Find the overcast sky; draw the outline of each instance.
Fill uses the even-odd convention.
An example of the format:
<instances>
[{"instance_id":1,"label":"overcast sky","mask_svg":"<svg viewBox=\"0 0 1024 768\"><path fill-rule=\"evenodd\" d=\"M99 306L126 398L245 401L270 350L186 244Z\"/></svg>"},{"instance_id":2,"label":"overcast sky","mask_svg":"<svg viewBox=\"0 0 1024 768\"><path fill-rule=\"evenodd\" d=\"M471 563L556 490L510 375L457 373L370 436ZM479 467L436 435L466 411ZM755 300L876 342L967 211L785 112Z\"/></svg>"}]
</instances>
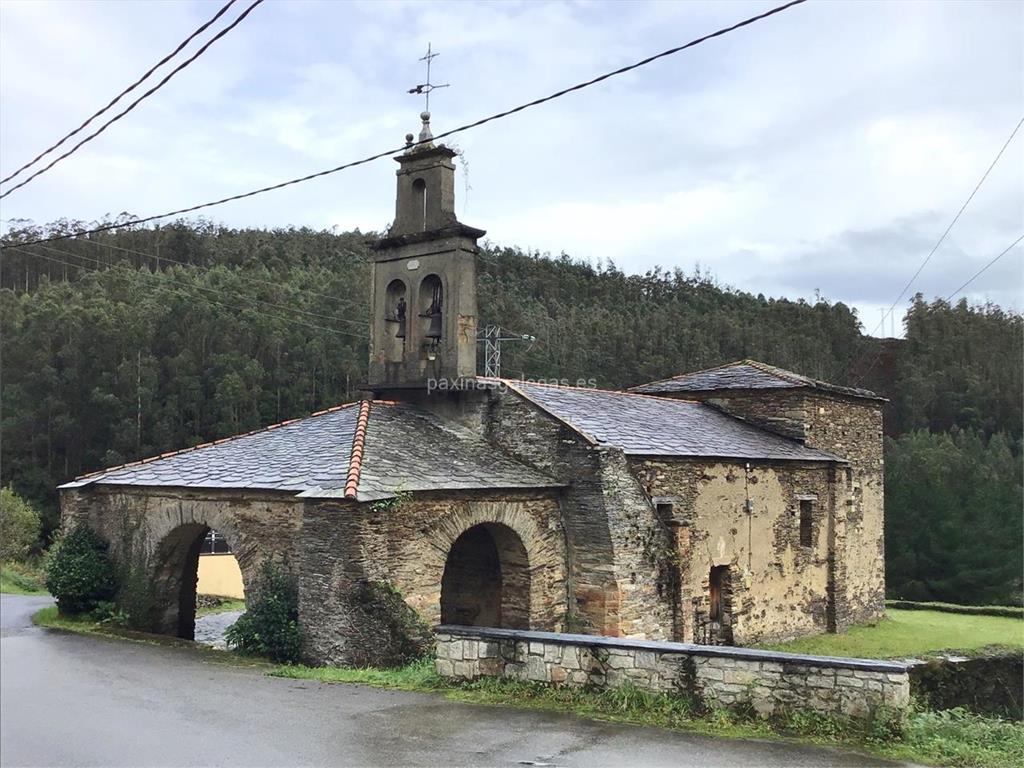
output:
<instances>
[{"instance_id":1,"label":"overcast sky","mask_svg":"<svg viewBox=\"0 0 1024 768\"><path fill-rule=\"evenodd\" d=\"M836 2L817 0L613 80L456 137L465 158L456 186L460 220L487 230L491 242L614 262L630 273L658 266L710 270L721 282L757 294L813 298L815 293L856 306L868 333L931 248L1024 113L1023 4L1018 2ZM423 80L421 57L429 40L438 52L434 81L452 83L431 100L435 133L534 98L678 44L771 7L766 2L327 2L268 0L195 63L108 131L45 175L0 202L2 219L95 219L125 211L140 217L237 193L402 145L404 134L417 130L422 101L405 91ZM6 175L86 118L214 13L219 2L55 2L4 0L0 4L0 167ZM394 161L385 159L341 174L207 211L206 216L233 226L384 229L393 215ZM1024 128L910 292L945 296L1024 232ZM1019 246L970 287L969 298L1021 310L1024 246ZM249 2L242 0L224 18L233 19Z\"/></svg>"}]
</instances>

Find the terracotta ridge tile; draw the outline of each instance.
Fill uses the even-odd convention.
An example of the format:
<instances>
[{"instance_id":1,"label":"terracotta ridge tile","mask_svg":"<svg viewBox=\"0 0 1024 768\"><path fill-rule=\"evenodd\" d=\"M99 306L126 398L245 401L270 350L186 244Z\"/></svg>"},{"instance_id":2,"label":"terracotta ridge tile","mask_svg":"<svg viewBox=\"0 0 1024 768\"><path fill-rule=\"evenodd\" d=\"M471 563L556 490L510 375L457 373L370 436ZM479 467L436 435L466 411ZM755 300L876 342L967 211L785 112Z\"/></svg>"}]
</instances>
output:
<instances>
[{"instance_id":1,"label":"terracotta ridge tile","mask_svg":"<svg viewBox=\"0 0 1024 768\"><path fill-rule=\"evenodd\" d=\"M348 472L344 489L344 496L348 499L356 499L362 466L362 462L365 448L365 439L371 406L371 401L364 400L360 402L360 407L356 425L354 432Z\"/></svg>"}]
</instances>

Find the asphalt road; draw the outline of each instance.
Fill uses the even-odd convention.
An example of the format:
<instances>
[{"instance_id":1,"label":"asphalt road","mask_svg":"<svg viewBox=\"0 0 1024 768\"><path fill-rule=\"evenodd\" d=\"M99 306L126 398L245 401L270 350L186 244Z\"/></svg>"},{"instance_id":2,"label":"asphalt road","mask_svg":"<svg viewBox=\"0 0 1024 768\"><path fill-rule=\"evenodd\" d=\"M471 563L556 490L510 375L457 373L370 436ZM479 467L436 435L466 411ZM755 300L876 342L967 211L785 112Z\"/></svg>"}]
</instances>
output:
<instances>
[{"instance_id":1,"label":"asphalt road","mask_svg":"<svg viewBox=\"0 0 1024 768\"><path fill-rule=\"evenodd\" d=\"M589 768L610 766L872 766L892 764L855 754L779 743L720 739L657 729L608 724L569 715L460 704L432 695L389 691L353 685L329 684L266 677L255 669L212 663L192 651L33 628L29 618L47 599L1 595L0 604L0 760L1 766L194 766L549 766Z\"/></svg>"}]
</instances>

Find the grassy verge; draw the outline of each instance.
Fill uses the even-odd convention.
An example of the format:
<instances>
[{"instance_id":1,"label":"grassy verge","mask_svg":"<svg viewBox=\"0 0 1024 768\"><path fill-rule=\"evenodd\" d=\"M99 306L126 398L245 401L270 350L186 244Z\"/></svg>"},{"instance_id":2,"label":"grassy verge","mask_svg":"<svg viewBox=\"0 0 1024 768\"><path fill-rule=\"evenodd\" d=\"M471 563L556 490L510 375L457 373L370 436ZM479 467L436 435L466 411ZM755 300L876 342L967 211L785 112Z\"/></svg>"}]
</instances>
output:
<instances>
[{"instance_id":1,"label":"grassy verge","mask_svg":"<svg viewBox=\"0 0 1024 768\"><path fill-rule=\"evenodd\" d=\"M1024 763L1024 726L955 710L947 713L913 712L900 729L883 718L861 725L811 712L798 712L785 717L761 719L747 713L718 710L700 712L688 698L653 694L631 687L601 690L578 689L489 678L467 683L454 683L437 675L430 659L402 668L390 669L283 666L271 669L268 674L289 678L370 685L401 690L438 693L449 699L476 704L497 705L570 713L602 720L690 731L721 737L789 740L873 753L884 757L959 768L1014 768Z\"/></svg>"},{"instance_id":2,"label":"grassy verge","mask_svg":"<svg viewBox=\"0 0 1024 768\"><path fill-rule=\"evenodd\" d=\"M44 575L41 570L27 564L11 562L0 565L0 592L9 594L28 595L47 595L48 593L44 585Z\"/></svg>"},{"instance_id":3,"label":"grassy verge","mask_svg":"<svg viewBox=\"0 0 1024 768\"><path fill-rule=\"evenodd\" d=\"M826 634L798 639L790 642L762 646L769 649L810 654L867 658L894 658L923 655L941 650L976 651L991 646L1001 646L1024 649L1024 621L1014 618L980 615L968 615L934 611L889 609L885 618L873 623L857 626L838 634Z\"/></svg>"},{"instance_id":4,"label":"grassy verge","mask_svg":"<svg viewBox=\"0 0 1024 768\"><path fill-rule=\"evenodd\" d=\"M999 616L1024 619L1024 606L980 606L962 605L939 602L923 602L899 600L886 600L885 605L889 608L911 610L926 610L962 614Z\"/></svg>"},{"instance_id":5,"label":"grassy verge","mask_svg":"<svg viewBox=\"0 0 1024 768\"><path fill-rule=\"evenodd\" d=\"M56 606L49 606L36 612L32 618L33 624L43 627L90 635L96 635L150 645L154 645L177 648L199 656L202 660L239 666L253 667L270 670L274 666L262 658L246 657L193 642L185 639L136 631L111 621L98 621L89 616L66 617L59 614Z\"/></svg>"},{"instance_id":6,"label":"grassy verge","mask_svg":"<svg viewBox=\"0 0 1024 768\"><path fill-rule=\"evenodd\" d=\"M204 596L203 603L198 605L196 611L196 618L200 617L215 614L234 611L244 611L246 607L245 601L240 599L230 598L210 597Z\"/></svg>"}]
</instances>

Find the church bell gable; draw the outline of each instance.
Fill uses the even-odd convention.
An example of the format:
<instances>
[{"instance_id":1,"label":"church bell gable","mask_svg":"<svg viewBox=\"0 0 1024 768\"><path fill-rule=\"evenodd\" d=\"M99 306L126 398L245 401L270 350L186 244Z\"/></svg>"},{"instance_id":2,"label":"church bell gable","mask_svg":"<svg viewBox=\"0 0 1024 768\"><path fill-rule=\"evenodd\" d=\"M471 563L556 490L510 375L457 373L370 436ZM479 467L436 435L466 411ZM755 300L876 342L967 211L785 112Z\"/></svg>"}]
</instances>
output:
<instances>
[{"instance_id":1,"label":"church bell gable","mask_svg":"<svg viewBox=\"0 0 1024 768\"><path fill-rule=\"evenodd\" d=\"M455 217L453 149L432 143L428 113L424 112L420 143L414 144L408 135L409 149L395 159L398 163L395 220L384 238L374 246L372 272L371 329L369 370L370 388L379 391L394 387L426 386L429 379L457 379L476 376L477 318L476 287L476 242L485 232L462 224Z\"/></svg>"}]
</instances>

